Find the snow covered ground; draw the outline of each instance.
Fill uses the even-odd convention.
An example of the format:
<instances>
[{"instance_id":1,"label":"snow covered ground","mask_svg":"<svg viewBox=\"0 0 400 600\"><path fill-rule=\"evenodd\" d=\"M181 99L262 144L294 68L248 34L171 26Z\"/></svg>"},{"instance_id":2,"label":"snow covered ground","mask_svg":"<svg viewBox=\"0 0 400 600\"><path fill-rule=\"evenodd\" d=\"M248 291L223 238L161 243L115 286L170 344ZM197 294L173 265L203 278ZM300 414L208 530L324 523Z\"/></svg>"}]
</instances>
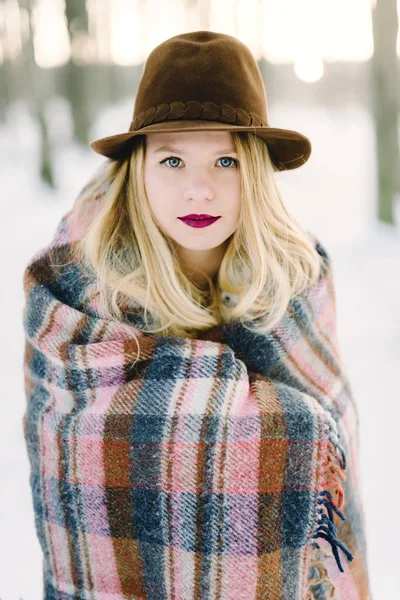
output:
<instances>
[{"instance_id":1,"label":"snow covered ground","mask_svg":"<svg viewBox=\"0 0 400 600\"><path fill-rule=\"evenodd\" d=\"M399 489L397 479L399 458L397 420L400 416L400 398L398 380L400 373L400 217L395 228L375 223L376 180L372 123L368 114L356 107L345 107L340 110L318 106L270 105L271 126L295 129L309 136L313 144L313 152L308 163L299 169L277 175L279 185L296 217L318 236L332 256L336 282L338 330L344 356L360 410L361 478L367 523L370 571L374 600L395 600L400 598L400 578L398 574L400 529L395 503ZM55 149L55 172L59 190L54 193L36 179L38 130L21 105L14 108L6 126L0 126L0 161L3 196L0 226L0 252L3 283L0 299L3 317L2 340L0 347L2 417L0 421L0 474L2 483L0 498L0 600L38 600L42 598L42 555L35 531L29 479L29 467L22 430L22 417L25 407L22 366L23 346L22 311L23 307L22 272L31 255L49 242L59 219L70 206L79 190L104 159L89 149L81 149L69 142L70 129L69 113L62 100L55 100L49 105L48 118L52 124ZM128 130L133 105L130 100L104 112L94 125L91 139Z\"/></svg>"}]
</instances>

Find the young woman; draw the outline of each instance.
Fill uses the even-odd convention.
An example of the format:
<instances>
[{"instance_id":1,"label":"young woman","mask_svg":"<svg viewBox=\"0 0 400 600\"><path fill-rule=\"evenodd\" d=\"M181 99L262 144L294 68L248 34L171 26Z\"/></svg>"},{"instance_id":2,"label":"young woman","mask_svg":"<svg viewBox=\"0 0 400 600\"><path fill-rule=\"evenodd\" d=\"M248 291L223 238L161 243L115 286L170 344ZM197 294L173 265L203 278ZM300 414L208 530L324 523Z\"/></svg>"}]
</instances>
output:
<instances>
[{"instance_id":1,"label":"young woman","mask_svg":"<svg viewBox=\"0 0 400 600\"><path fill-rule=\"evenodd\" d=\"M91 185L91 196L95 195L107 182L111 182L106 201L85 229L86 235L81 241L82 258L91 264L98 275L95 288L100 284L102 306L121 320L129 318L129 311L121 311L118 306L118 297L123 301L128 297L148 309L152 319L157 319L157 330L171 335L196 336L232 318L242 317L254 319L259 313L264 313L263 331L267 331L281 319L292 296L299 293L317 281L322 267L313 237L300 226L286 208L273 176L274 170L265 142L252 132L201 131L149 133L136 139L127 159L111 161L102 166L101 173ZM240 303L226 311L221 300L241 295ZM84 221L85 202L80 204ZM151 270L151 280L145 270Z\"/></svg>"},{"instance_id":2,"label":"young woman","mask_svg":"<svg viewBox=\"0 0 400 600\"><path fill-rule=\"evenodd\" d=\"M370 599L363 507L359 481L358 414L336 336L335 297L330 258L321 243L289 213L275 181L274 171L299 167L310 157L311 143L302 133L269 126L265 88L255 59L245 45L232 36L200 30L172 37L153 50L145 63L129 131L91 142L92 149L109 158L81 191L71 211L63 217L51 243L32 258L24 274L26 347L25 358L27 409L24 418L24 432L32 468L31 480L38 535L44 555L45 598L224 600Z\"/></svg>"}]
</instances>

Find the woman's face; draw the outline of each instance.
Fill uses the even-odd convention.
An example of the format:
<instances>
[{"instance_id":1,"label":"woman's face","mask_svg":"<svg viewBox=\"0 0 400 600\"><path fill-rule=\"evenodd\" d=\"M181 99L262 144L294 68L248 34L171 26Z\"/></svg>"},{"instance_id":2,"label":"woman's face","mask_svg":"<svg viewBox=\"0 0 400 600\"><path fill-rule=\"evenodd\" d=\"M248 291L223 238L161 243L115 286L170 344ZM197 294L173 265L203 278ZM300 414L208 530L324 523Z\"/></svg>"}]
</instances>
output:
<instances>
[{"instance_id":1,"label":"woman's face","mask_svg":"<svg viewBox=\"0 0 400 600\"><path fill-rule=\"evenodd\" d=\"M239 168L230 132L197 132L146 133L145 184L147 196L156 221L164 233L176 242L178 254L192 262L209 270L215 271L216 262L221 259L228 239L237 230L240 204L240 187ZM179 219L189 214L219 216L220 218L208 226L195 228Z\"/></svg>"}]
</instances>

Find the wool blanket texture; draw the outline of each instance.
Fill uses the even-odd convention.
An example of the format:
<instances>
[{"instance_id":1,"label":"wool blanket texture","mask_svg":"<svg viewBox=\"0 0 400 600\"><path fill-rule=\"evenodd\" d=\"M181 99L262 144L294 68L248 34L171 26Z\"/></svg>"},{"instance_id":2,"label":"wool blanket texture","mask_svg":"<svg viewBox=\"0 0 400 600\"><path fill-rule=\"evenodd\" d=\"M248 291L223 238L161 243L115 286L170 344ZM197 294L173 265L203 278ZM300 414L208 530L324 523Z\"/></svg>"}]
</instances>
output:
<instances>
[{"instance_id":1,"label":"wool blanket texture","mask_svg":"<svg viewBox=\"0 0 400 600\"><path fill-rule=\"evenodd\" d=\"M131 356L138 350L133 337L121 324L102 315L94 297L86 294L88 281L73 249L84 230L75 212L78 205L95 213L108 186L94 197L90 193L91 178L59 222L51 242L32 256L23 273L25 300L23 319L25 335L24 376L27 403L22 422L30 464L30 480L36 531L43 554L43 585L46 600L371 600L364 515L359 468L359 413L343 361L337 334L335 293L331 258L319 240L310 233L325 267L318 282L290 301L285 317L267 334L252 333L238 321L211 330L194 339L142 333L140 310L131 321L133 330L139 339L140 359L133 367Z\"/></svg>"}]
</instances>

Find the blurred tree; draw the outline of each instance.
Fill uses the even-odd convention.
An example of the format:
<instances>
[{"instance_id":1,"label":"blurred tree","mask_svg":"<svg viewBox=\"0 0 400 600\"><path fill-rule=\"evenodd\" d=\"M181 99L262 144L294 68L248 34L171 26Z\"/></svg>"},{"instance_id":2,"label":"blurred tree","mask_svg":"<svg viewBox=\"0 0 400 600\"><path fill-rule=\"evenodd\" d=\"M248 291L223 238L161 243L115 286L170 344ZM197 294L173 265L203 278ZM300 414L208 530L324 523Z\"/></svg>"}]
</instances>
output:
<instances>
[{"instance_id":1,"label":"blurred tree","mask_svg":"<svg viewBox=\"0 0 400 600\"><path fill-rule=\"evenodd\" d=\"M62 80L64 87L64 93L70 103L73 122L73 136L76 141L86 147L89 141L89 130L91 121L90 116L90 100L89 96L90 92L93 88L90 84L91 75L93 72L89 64L85 63L85 44L87 44L89 38L88 27L88 17L86 7L86 3L82 0L65 0L65 14L67 22L71 48L71 54L68 63L62 67Z\"/></svg>"},{"instance_id":2,"label":"blurred tree","mask_svg":"<svg viewBox=\"0 0 400 600\"><path fill-rule=\"evenodd\" d=\"M372 15L374 50L370 65L371 69L372 99L376 136L378 179L378 219L388 223L394 224L394 203L400 191L399 147L398 132L399 94L399 76L397 52L398 17L396 0L376 0L375 6L372 6Z\"/></svg>"},{"instance_id":3,"label":"blurred tree","mask_svg":"<svg viewBox=\"0 0 400 600\"><path fill-rule=\"evenodd\" d=\"M0 0L0 54L1 58L0 63L0 121L4 123L6 116L6 110L9 103L9 89L7 83L10 76L10 67L9 62L6 58L5 35L5 19L3 3Z\"/></svg>"},{"instance_id":4,"label":"blurred tree","mask_svg":"<svg viewBox=\"0 0 400 600\"><path fill-rule=\"evenodd\" d=\"M48 125L45 112L46 100L49 96L49 92L45 83L45 74L43 69L39 67L35 60L34 45L34 34L32 16L32 0L19 0L19 6L25 10L28 17L29 32L22 50L23 54L23 75L25 83L24 90L29 108L33 114L35 121L39 124L40 146L40 171L41 179L54 189L55 187L52 150L49 136Z\"/></svg>"}]
</instances>

